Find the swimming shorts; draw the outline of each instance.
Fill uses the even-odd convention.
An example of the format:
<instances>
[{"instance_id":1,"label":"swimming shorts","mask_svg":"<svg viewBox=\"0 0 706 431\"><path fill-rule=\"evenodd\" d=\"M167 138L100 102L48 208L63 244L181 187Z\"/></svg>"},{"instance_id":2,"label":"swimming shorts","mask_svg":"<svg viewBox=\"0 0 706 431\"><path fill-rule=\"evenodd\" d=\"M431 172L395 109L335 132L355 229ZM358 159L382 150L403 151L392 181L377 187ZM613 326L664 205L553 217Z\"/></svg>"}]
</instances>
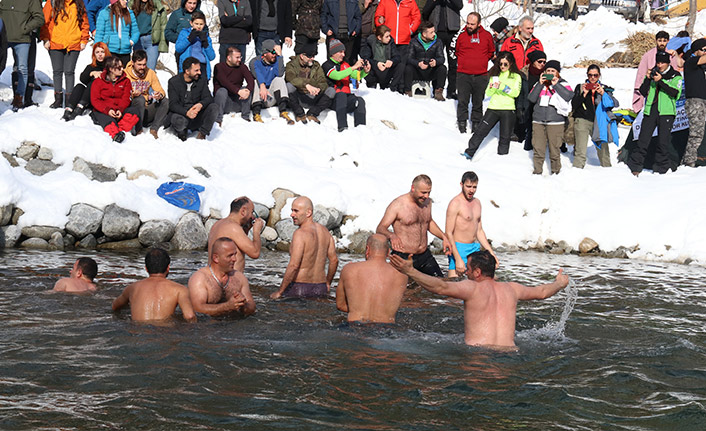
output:
<instances>
[{"instance_id":1,"label":"swimming shorts","mask_svg":"<svg viewBox=\"0 0 706 431\"><path fill-rule=\"evenodd\" d=\"M308 283L294 282L289 285L282 294L283 297L300 298L323 297L327 296L328 292L326 283Z\"/></svg>"},{"instance_id":2,"label":"swimming shorts","mask_svg":"<svg viewBox=\"0 0 706 431\"><path fill-rule=\"evenodd\" d=\"M481 247L478 242L468 243L464 243L456 242L456 247L460 256L461 256L463 260L465 265L467 266L467 259L468 255L475 252L480 251ZM449 270L455 270L456 268L455 260L453 254L448 256L449 262Z\"/></svg>"},{"instance_id":3,"label":"swimming shorts","mask_svg":"<svg viewBox=\"0 0 706 431\"><path fill-rule=\"evenodd\" d=\"M396 254L404 259L408 259L410 255L412 255L413 261L413 267L423 273L429 275L436 277L443 277L443 274L438 264L428 248L424 252L417 254L405 253L394 250L390 250L392 254Z\"/></svg>"}]
</instances>

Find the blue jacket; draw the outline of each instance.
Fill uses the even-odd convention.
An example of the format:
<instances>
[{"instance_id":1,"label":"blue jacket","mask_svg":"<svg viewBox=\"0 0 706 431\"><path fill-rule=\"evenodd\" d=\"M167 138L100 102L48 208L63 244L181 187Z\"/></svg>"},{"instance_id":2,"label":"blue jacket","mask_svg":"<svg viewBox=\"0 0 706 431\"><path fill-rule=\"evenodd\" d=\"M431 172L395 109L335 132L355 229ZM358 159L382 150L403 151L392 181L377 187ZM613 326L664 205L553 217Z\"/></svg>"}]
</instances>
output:
<instances>
[{"instance_id":1,"label":"blue jacket","mask_svg":"<svg viewBox=\"0 0 706 431\"><path fill-rule=\"evenodd\" d=\"M340 4L339 0L325 0L321 12L321 29L325 35L330 29L333 33L334 37L337 37L338 33L340 9ZM355 31L356 35L360 35L362 18L359 6L357 0L346 0L346 15L347 19L348 35Z\"/></svg>"},{"instance_id":2,"label":"blue jacket","mask_svg":"<svg viewBox=\"0 0 706 431\"><path fill-rule=\"evenodd\" d=\"M266 64L262 59L262 57L253 59L250 63L250 69L258 84L265 84L266 87L269 88L274 78L284 75L284 68L281 56L278 56L274 64Z\"/></svg>"},{"instance_id":3,"label":"blue jacket","mask_svg":"<svg viewBox=\"0 0 706 431\"><path fill-rule=\"evenodd\" d=\"M597 147L601 148L601 143L612 142L619 146L619 138L617 126L617 118L611 111L613 108L618 106L618 102L609 92L605 92L596 106L594 125L592 136L592 140Z\"/></svg>"},{"instance_id":4,"label":"blue jacket","mask_svg":"<svg viewBox=\"0 0 706 431\"><path fill-rule=\"evenodd\" d=\"M175 45L175 52L180 55L179 72L183 74L183 69L182 65L185 59L189 57L193 57L206 64L206 75L209 81L211 77L211 68L210 61L215 60L215 53L210 36L207 36L208 40L208 46L203 48L200 40L196 40L193 44L189 42L188 38L192 30L190 27L184 29L180 32ZM207 32L206 28L203 29Z\"/></svg>"},{"instance_id":5,"label":"blue jacket","mask_svg":"<svg viewBox=\"0 0 706 431\"><path fill-rule=\"evenodd\" d=\"M101 10L105 8L110 5L110 0L91 0L89 4L87 5L86 9L89 25L89 29L92 33L96 28L96 22L97 16Z\"/></svg>"},{"instance_id":6,"label":"blue jacket","mask_svg":"<svg viewBox=\"0 0 706 431\"><path fill-rule=\"evenodd\" d=\"M181 0L181 8L174 11L170 14L167 24L164 30L164 36L167 41L172 43L176 43L179 35L182 30L186 28L191 29L190 25L191 13L186 12L184 6L187 0ZM201 0L197 0L196 10L200 10Z\"/></svg>"},{"instance_id":7,"label":"blue jacket","mask_svg":"<svg viewBox=\"0 0 706 431\"><path fill-rule=\"evenodd\" d=\"M124 19L120 18L120 33L118 33L118 28L113 29L113 24L110 20L109 8L105 8L99 12L96 24L95 42L103 42L107 44L109 49L112 54L130 54L132 51L132 45L138 42L140 34L135 16L132 10L129 10L130 18L130 25L126 25Z\"/></svg>"}]
</instances>

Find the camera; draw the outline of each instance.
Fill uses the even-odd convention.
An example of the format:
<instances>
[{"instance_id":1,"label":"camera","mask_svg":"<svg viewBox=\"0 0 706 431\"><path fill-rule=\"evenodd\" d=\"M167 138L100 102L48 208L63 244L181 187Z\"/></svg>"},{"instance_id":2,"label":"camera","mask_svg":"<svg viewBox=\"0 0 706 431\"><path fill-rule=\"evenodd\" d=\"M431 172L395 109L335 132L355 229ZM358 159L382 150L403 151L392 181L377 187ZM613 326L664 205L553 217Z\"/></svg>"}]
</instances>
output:
<instances>
[{"instance_id":1,"label":"camera","mask_svg":"<svg viewBox=\"0 0 706 431\"><path fill-rule=\"evenodd\" d=\"M660 74L660 71L658 67L656 66L650 70L649 78L652 79L656 77L656 75Z\"/></svg>"},{"instance_id":2,"label":"camera","mask_svg":"<svg viewBox=\"0 0 706 431\"><path fill-rule=\"evenodd\" d=\"M595 90L598 88L598 84L596 83L589 83L591 82L587 83L584 86L585 89L590 91Z\"/></svg>"}]
</instances>

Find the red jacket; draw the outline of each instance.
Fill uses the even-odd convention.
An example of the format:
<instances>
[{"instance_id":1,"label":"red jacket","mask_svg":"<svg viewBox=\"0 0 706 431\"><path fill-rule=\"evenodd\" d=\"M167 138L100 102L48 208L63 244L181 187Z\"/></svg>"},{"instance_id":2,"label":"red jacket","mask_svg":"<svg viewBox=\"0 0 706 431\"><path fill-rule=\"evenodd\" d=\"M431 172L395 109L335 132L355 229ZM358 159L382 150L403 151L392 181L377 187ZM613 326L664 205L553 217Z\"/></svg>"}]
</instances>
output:
<instances>
[{"instance_id":1,"label":"red jacket","mask_svg":"<svg viewBox=\"0 0 706 431\"><path fill-rule=\"evenodd\" d=\"M93 81L91 87L91 104L94 110L108 115L109 110L119 110L122 114L130 106L131 98L132 85L125 72L114 82L108 81L106 77L107 72L103 71L100 78Z\"/></svg>"},{"instance_id":2,"label":"red jacket","mask_svg":"<svg viewBox=\"0 0 706 431\"><path fill-rule=\"evenodd\" d=\"M508 51L512 53L515 58L516 64L519 70L528 63L527 54L533 51L544 51L542 44L536 37L532 36L531 40L528 43L526 50L519 39L517 38L516 33L512 36L507 38L504 42L501 48L501 51Z\"/></svg>"},{"instance_id":3,"label":"red jacket","mask_svg":"<svg viewBox=\"0 0 706 431\"><path fill-rule=\"evenodd\" d=\"M411 39L411 35L417 30L421 22L421 15L418 6L414 0L401 0L399 6L395 0L380 0L375 13L374 21L376 26L385 25L391 29L391 34L394 40L397 45L408 45Z\"/></svg>"},{"instance_id":4,"label":"red jacket","mask_svg":"<svg viewBox=\"0 0 706 431\"><path fill-rule=\"evenodd\" d=\"M452 42L452 52L458 62L457 71L461 73L475 75L482 75L487 73L488 69L488 63L493 57L495 53L495 47L492 35L480 25L475 33L471 34L464 28L457 34Z\"/></svg>"}]
</instances>

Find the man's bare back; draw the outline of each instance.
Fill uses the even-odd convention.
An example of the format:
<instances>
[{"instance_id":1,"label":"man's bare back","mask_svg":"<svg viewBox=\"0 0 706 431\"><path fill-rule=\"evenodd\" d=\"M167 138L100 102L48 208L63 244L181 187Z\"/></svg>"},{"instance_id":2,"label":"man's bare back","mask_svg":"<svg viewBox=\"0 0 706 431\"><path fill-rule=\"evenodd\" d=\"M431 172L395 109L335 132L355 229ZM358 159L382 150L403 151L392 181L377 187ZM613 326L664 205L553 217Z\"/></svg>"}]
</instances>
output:
<instances>
[{"instance_id":1,"label":"man's bare back","mask_svg":"<svg viewBox=\"0 0 706 431\"><path fill-rule=\"evenodd\" d=\"M79 279L73 278L62 278L56 282L53 290L58 292L77 293L81 293L94 292L97 290L95 284L90 282Z\"/></svg>"},{"instance_id":2,"label":"man's bare back","mask_svg":"<svg viewBox=\"0 0 706 431\"><path fill-rule=\"evenodd\" d=\"M121 295L113 302L113 309L116 310L123 307L125 302L129 302L131 311L131 318L135 321L158 321L170 318L174 313L178 304L186 321L197 321L189 297L189 293L187 288L160 275L152 275L148 278L134 283L128 286Z\"/></svg>"}]
</instances>

